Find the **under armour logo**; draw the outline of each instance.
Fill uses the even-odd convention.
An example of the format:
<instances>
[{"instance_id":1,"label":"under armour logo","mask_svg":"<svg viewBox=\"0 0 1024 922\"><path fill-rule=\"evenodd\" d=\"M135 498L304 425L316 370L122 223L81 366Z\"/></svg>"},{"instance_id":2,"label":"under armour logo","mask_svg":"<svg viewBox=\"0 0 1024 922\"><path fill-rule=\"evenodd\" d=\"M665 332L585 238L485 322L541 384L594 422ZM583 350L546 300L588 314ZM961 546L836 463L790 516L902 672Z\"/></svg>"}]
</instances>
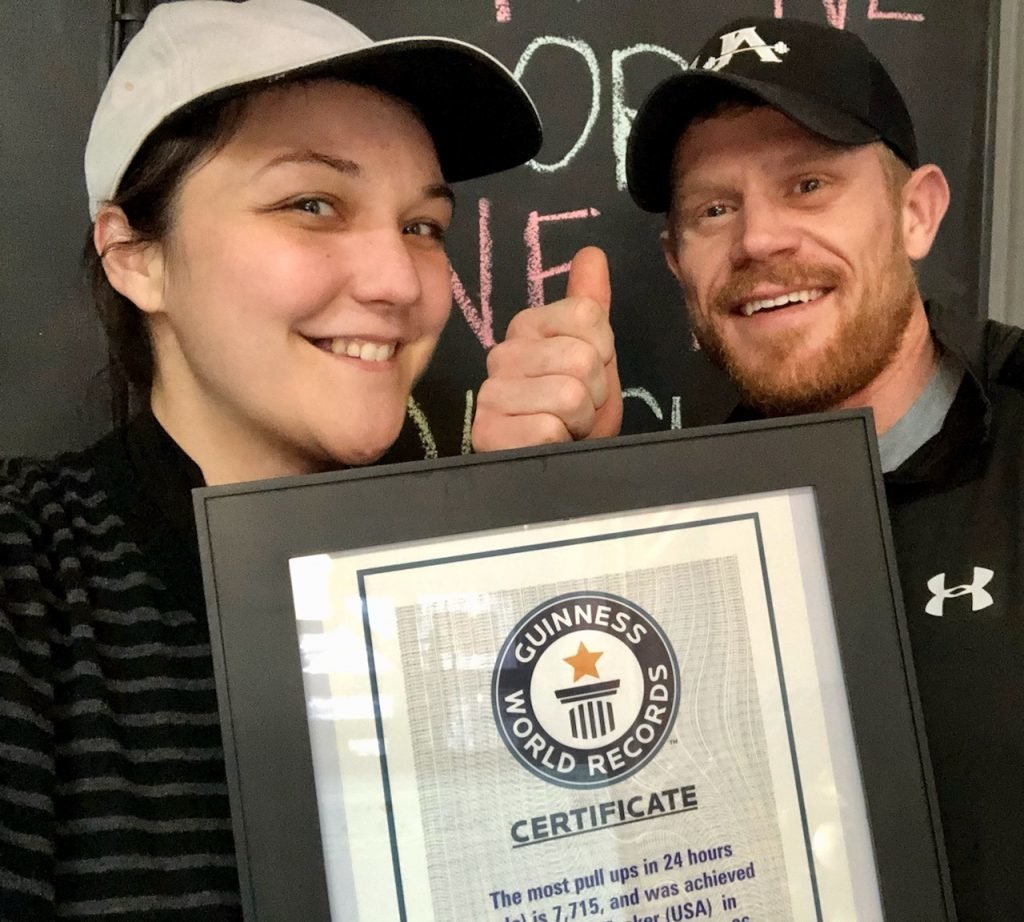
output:
<instances>
[{"instance_id":1,"label":"under armour logo","mask_svg":"<svg viewBox=\"0 0 1024 922\"><path fill-rule=\"evenodd\" d=\"M789 47L782 41L769 46L758 34L755 27L747 27L721 36L721 54L717 57L710 57L703 63L703 69L718 71L727 66L735 55L744 52L755 52L762 62L773 63L782 63L781 55L788 53Z\"/></svg>"},{"instance_id":2,"label":"under armour logo","mask_svg":"<svg viewBox=\"0 0 1024 922\"><path fill-rule=\"evenodd\" d=\"M944 600L972 594L972 611L976 612L994 604L993 596L984 588L993 580L994 571L980 567L974 567L973 583L953 587L948 590L945 586L946 574L942 573L935 575L927 581L927 586L933 596L924 609L928 614L942 617Z\"/></svg>"}]
</instances>

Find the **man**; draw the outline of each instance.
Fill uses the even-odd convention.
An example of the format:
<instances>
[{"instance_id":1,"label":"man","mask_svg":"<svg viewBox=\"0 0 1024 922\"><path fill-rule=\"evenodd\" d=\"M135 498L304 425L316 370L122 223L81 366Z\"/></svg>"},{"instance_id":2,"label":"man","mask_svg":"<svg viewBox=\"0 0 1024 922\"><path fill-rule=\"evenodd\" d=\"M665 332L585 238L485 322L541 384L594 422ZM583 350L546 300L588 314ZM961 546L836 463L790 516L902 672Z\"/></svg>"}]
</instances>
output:
<instances>
[{"instance_id":1,"label":"man","mask_svg":"<svg viewBox=\"0 0 1024 922\"><path fill-rule=\"evenodd\" d=\"M681 285L694 332L705 354L729 373L744 400L738 416L771 416L848 407L872 407L875 417L915 664L960 920L1021 919L1024 894L1024 614L1020 552L1024 523L1021 489L1024 436L1024 344L1018 330L922 301L912 265L928 253L949 201L948 187L938 167L920 162L912 123L900 94L883 67L853 34L794 21L748 18L728 25L707 42L691 68L658 86L638 112L628 150L629 192L643 209L668 215L661 241L669 267ZM550 359L524 359L530 342L542 338L538 317L525 317L490 365L492 376L481 393L478 435L484 445L517 405L530 409L516 421L524 444L529 430L546 439L568 435L607 434L608 376L600 388L588 383L607 354L591 326L563 324L556 337L585 372L572 387L570 363ZM585 313L599 298L589 273L557 311ZM537 397L546 376L549 401Z\"/></svg>"}]
</instances>

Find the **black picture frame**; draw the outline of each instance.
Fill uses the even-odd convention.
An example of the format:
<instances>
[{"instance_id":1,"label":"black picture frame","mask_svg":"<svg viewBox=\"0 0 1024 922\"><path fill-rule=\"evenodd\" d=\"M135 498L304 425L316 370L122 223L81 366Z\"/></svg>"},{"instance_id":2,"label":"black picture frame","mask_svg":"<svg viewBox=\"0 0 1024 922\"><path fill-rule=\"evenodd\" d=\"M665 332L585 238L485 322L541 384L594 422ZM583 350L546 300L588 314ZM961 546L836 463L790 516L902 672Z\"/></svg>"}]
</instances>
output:
<instances>
[{"instance_id":1,"label":"black picture frame","mask_svg":"<svg viewBox=\"0 0 1024 922\"><path fill-rule=\"evenodd\" d=\"M809 416L365 469L196 490L195 498L243 905L248 922L286 919L331 920L289 570L291 558L558 520L809 487L814 491L826 570L885 918L947 920L955 918L902 606L871 414L863 410Z\"/></svg>"}]
</instances>

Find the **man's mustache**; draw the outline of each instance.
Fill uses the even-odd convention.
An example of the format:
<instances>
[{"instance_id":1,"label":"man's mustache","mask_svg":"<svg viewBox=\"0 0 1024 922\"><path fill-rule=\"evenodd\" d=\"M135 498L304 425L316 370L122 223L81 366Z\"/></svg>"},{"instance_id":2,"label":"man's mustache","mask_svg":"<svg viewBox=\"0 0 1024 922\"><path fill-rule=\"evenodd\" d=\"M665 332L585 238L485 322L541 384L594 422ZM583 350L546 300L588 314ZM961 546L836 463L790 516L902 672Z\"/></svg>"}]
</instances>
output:
<instances>
[{"instance_id":1,"label":"man's mustache","mask_svg":"<svg viewBox=\"0 0 1024 922\"><path fill-rule=\"evenodd\" d=\"M834 266L822 264L806 264L789 261L747 266L736 270L713 298L711 306L714 314L733 312L740 305L751 298L758 287L768 285L792 291L815 289L834 289L840 287L844 279L843 272Z\"/></svg>"}]
</instances>

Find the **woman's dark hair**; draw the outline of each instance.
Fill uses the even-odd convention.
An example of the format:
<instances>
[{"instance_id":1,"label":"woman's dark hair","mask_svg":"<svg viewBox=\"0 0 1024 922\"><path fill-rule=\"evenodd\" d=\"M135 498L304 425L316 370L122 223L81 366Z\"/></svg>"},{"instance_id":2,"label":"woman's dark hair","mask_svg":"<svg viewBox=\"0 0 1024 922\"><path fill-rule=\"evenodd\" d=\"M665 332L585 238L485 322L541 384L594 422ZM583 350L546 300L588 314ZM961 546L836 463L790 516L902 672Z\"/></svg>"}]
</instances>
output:
<instances>
[{"instance_id":1,"label":"woman's dark hair","mask_svg":"<svg viewBox=\"0 0 1024 922\"><path fill-rule=\"evenodd\" d=\"M144 245L164 239L172 227L179 190L188 175L227 144L240 125L245 106L245 99L233 98L173 116L155 130L134 157L109 204L122 208L134 233L134 242L114 244L118 246ZM108 344L108 370L112 415L115 425L123 424L138 407L148 403L154 372L154 355L145 316L132 302L112 287L103 268L103 258L111 247L101 254L95 251L91 226L84 247L85 271L93 302L106 335Z\"/></svg>"}]
</instances>

